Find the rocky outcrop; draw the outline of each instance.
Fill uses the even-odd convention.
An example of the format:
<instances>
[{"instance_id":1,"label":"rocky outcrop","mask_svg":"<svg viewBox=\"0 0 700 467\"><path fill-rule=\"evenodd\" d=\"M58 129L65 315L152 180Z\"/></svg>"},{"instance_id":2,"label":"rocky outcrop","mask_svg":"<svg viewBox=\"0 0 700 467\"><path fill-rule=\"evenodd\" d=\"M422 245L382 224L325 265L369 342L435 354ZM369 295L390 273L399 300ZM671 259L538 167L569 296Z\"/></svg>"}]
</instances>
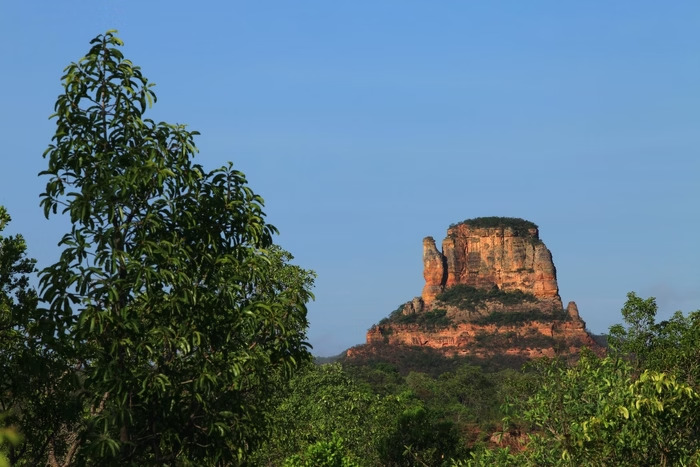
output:
<instances>
[{"instance_id":1,"label":"rocky outcrop","mask_svg":"<svg viewBox=\"0 0 700 467\"><path fill-rule=\"evenodd\" d=\"M501 355L529 358L577 353L583 345L599 353L603 351L589 335L575 303L570 301L565 310L560 298L555 267L549 250L540 239L537 225L521 219L503 218L479 218L450 226L440 252L431 236L423 240L424 287L421 295L408 302L367 332L367 345L424 347L438 350L446 356L470 356L485 358ZM348 353L349 358L355 353L369 350L356 348Z\"/></svg>"},{"instance_id":2,"label":"rocky outcrop","mask_svg":"<svg viewBox=\"0 0 700 467\"><path fill-rule=\"evenodd\" d=\"M447 355L471 355L479 357L491 356L495 353L522 356L531 358L545 356L552 357L559 353L575 353L583 346L595 349L598 345L578 322L562 320L550 321L536 321L509 325L491 324L461 323L438 329L426 329L418 325L373 326L367 333L367 344L378 343L427 347L444 350Z\"/></svg>"},{"instance_id":3,"label":"rocky outcrop","mask_svg":"<svg viewBox=\"0 0 700 467\"><path fill-rule=\"evenodd\" d=\"M435 296L444 290L447 278L446 258L436 247L435 240L431 237L426 237L423 241L423 259L424 269L423 273L425 281L425 285L423 289L422 296L424 303L430 303L434 300Z\"/></svg>"},{"instance_id":4,"label":"rocky outcrop","mask_svg":"<svg viewBox=\"0 0 700 467\"><path fill-rule=\"evenodd\" d=\"M426 305L430 305L437 295L445 289L458 284L463 284L479 288L490 288L495 286L504 291L520 290L538 297L559 300L556 272L550 251L540 240L537 227L533 225L525 230L503 225L492 227L480 227L478 223L471 223L467 221L450 227L442 244L442 252L438 251L433 237L426 237L423 241L423 256L425 284L422 297Z\"/></svg>"}]
</instances>

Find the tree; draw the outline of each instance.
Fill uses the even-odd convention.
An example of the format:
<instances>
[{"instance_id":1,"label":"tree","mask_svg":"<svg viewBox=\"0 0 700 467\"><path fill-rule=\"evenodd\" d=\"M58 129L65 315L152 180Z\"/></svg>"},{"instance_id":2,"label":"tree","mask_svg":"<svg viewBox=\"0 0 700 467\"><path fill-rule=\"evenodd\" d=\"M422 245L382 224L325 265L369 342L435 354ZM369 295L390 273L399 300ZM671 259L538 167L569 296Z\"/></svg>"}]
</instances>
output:
<instances>
[{"instance_id":1,"label":"tree","mask_svg":"<svg viewBox=\"0 0 700 467\"><path fill-rule=\"evenodd\" d=\"M336 435L333 435L330 441L320 441L308 446L305 452L301 454L294 455L285 460L284 467L359 467L360 464L351 456L347 455L343 440Z\"/></svg>"},{"instance_id":2,"label":"tree","mask_svg":"<svg viewBox=\"0 0 700 467\"><path fill-rule=\"evenodd\" d=\"M635 466L642 465L696 465L700 460L700 394L691 387L668 374L645 369L636 379L632 365L618 357L600 358L590 352L584 352L578 362L570 367L559 360L542 360L533 365L539 376L539 384L533 394L516 404L514 416L524 424L529 438L522 452L512 455L508 449L478 450L472 453L471 459L455 465L560 465L564 466L599 465Z\"/></svg>"},{"instance_id":3,"label":"tree","mask_svg":"<svg viewBox=\"0 0 700 467\"><path fill-rule=\"evenodd\" d=\"M624 320L628 328L618 324L611 327L608 342L612 348L633 357L636 363L637 370L644 367L653 343L655 323L655 319L658 309L654 296L643 300L633 292L627 293L627 299L621 311Z\"/></svg>"},{"instance_id":4,"label":"tree","mask_svg":"<svg viewBox=\"0 0 700 467\"><path fill-rule=\"evenodd\" d=\"M28 274L34 272L34 261L26 257L26 245L22 235L4 237L0 235L0 374L6 376L0 379L0 466L6 466L15 460L15 449L21 442L21 437L16 428L17 414L23 394L21 389L28 389L7 375L20 372L21 364L27 361L19 355L26 356L22 334L24 327L18 326L17 322L28 323L31 312L36 309L36 296L28 287ZM0 205L0 233L4 230L11 219L5 208Z\"/></svg>"},{"instance_id":5,"label":"tree","mask_svg":"<svg viewBox=\"0 0 700 467\"><path fill-rule=\"evenodd\" d=\"M366 465L381 465L377 450L377 444L397 416L407 405L404 401L394 396L379 397L344 371L340 364L330 364L319 366L309 364L306 368L295 375L284 389L277 393L276 402L272 410L275 433L257 452L253 464L258 465L281 465L285 459L292 459L295 455L298 459L309 458L311 452L323 452L332 448L348 457L362 459ZM338 451L338 439L342 439L342 450Z\"/></svg>"},{"instance_id":6,"label":"tree","mask_svg":"<svg viewBox=\"0 0 700 467\"><path fill-rule=\"evenodd\" d=\"M631 358L638 373L646 369L670 373L685 381L696 389L700 389L700 310L685 315L678 310L668 321L655 322L658 308L654 297L644 299L637 296L634 292L630 292L622 311L625 324L616 324L610 328L609 343L615 354L625 358Z\"/></svg>"},{"instance_id":7,"label":"tree","mask_svg":"<svg viewBox=\"0 0 700 467\"><path fill-rule=\"evenodd\" d=\"M383 466L436 466L443 465L451 458L462 454L459 437L455 426L452 422L440 419L431 411L420 404L415 404L402 411L395 422L387 428L387 434L380 440L379 451Z\"/></svg>"},{"instance_id":8,"label":"tree","mask_svg":"<svg viewBox=\"0 0 700 467\"><path fill-rule=\"evenodd\" d=\"M52 324L50 332L73 356L84 403L83 421L73 442L77 464L179 464L240 463L268 431L265 412L269 379L274 375L287 378L300 362L310 358L304 338L307 324L305 303L310 299L314 274L286 263L292 256L272 244L276 229L264 221L263 200L249 188L244 175L229 165L209 172L193 162L196 132L187 130L185 126L154 122L143 115L156 99L150 81L118 50L123 43L110 31L93 39L87 56L65 68L64 88L55 105L56 133L44 155L48 160L46 191L40 197L47 218L60 212L68 214L74 227L58 243L63 249L59 261L40 272L41 294L47 305L44 318Z\"/></svg>"},{"instance_id":9,"label":"tree","mask_svg":"<svg viewBox=\"0 0 700 467\"><path fill-rule=\"evenodd\" d=\"M65 427L74 423L78 414L74 398L71 393L75 385L74 373L69 370L69 359L65 354L56 351L54 336L47 332L47 323L37 306L38 298L34 289L29 286L29 275L35 273L35 261L26 256L26 243L21 235L0 237L0 376L0 445L3 437L11 442L4 447L6 460L12 465L40 465L59 450L59 456L69 437ZM0 232L5 228L11 219L4 207L0 206Z\"/></svg>"},{"instance_id":10,"label":"tree","mask_svg":"<svg viewBox=\"0 0 700 467\"><path fill-rule=\"evenodd\" d=\"M631 373L629 365L620 359L601 359L591 352L585 351L575 365L569 366L562 360L542 360L534 362L531 367L538 376L538 384L534 393L517 404L516 417L522 417L530 437L527 452L534 465L596 465L595 460L590 458L591 451L581 442L585 439L584 424L595 416L599 416L605 405L616 406L622 404L623 395L631 381Z\"/></svg>"},{"instance_id":11,"label":"tree","mask_svg":"<svg viewBox=\"0 0 700 467\"><path fill-rule=\"evenodd\" d=\"M621 404L613 404L608 401L601 406L600 413L583 423L583 439L579 441L597 465L700 465L700 394L671 375L646 369L635 382L623 391Z\"/></svg>"}]
</instances>

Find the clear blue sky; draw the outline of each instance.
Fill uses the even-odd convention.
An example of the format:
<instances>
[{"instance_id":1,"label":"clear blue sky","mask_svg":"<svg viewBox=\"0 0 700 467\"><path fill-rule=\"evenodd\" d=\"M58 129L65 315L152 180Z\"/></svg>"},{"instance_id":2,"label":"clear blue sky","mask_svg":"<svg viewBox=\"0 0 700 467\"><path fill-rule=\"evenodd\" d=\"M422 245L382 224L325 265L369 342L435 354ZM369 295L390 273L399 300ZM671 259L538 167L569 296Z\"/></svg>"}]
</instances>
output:
<instances>
[{"instance_id":1,"label":"clear blue sky","mask_svg":"<svg viewBox=\"0 0 700 467\"><path fill-rule=\"evenodd\" d=\"M366 330L399 305L422 292L422 237L430 235L441 241L449 224L467 218L492 215L522 217L539 224L541 237L553 252L563 301L575 300L591 331L603 332L616 321L628 290L657 297L663 318L678 310L700 309L700 4L695 1L427 1L399 0L206 2L109 0L5 1L0 5L0 139L0 203L6 205L14 219L11 230L26 235L31 253L43 267L58 258L57 241L68 226L64 221L44 219L37 202L45 182L36 176L46 163L41 156L54 131L49 119L65 65L82 57L92 37L114 27L126 44L124 51L157 86L158 102L149 115L155 119L187 124L201 132L199 162L212 169L232 160L266 202L269 221L281 230L278 242L295 255L297 264L317 271L316 302L311 304L309 337L316 355L331 355L364 341Z\"/></svg>"}]
</instances>

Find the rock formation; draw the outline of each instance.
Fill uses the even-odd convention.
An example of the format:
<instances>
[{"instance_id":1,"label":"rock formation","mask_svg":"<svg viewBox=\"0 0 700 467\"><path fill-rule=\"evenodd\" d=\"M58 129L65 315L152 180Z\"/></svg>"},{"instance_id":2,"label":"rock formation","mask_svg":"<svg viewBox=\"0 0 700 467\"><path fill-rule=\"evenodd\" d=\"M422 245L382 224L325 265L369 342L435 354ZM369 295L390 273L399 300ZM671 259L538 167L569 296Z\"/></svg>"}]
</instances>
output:
<instances>
[{"instance_id":1,"label":"rock formation","mask_svg":"<svg viewBox=\"0 0 700 467\"><path fill-rule=\"evenodd\" d=\"M558 299L558 289L555 269L550 252L540 239L537 227L527 222L526 229L520 229L505 224L483 227L477 222L471 223L467 221L450 227L442 244L442 252L438 251L433 237L426 237L423 241L423 254L425 285L422 295L425 304L430 305L438 293L457 284L463 284L479 288L490 288L495 286L504 291L520 290L540 298Z\"/></svg>"},{"instance_id":2,"label":"rock formation","mask_svg":"<svg viewBox=\"0 0 700 467\"><path fill-rule=\"evenodd\" d=\"M484 358L505 355L527 358L577 353L583 345L598 352L602 351L587 332L574 301L564 309L559 293L555 268L550 251L540 239L537 226L531 222L512 218L477 218L450 226L440 252L432 236L423 239L424 286L421 297L414 298L368 331L366 347L378 344L418 346L439 349L444 355L467 355ZM355 348L348 351L348 357L368 349Z\"/></svg>"},{"instance_id":3,"label":"rock formation","mask_svg":"<svg viewBox=\"0 0 700 467\"><path fill-rule=\"evenodd\" d=\"M441 252L437 250L433 237L426 237L423 241L423 259L424 269L423 273L425 281L425 285L423 289L422 298L425 303L429 303L433 301L436 295L443 291L446 283L447 275L447 270L445 258Z\"/></svg>"}]
</instances>

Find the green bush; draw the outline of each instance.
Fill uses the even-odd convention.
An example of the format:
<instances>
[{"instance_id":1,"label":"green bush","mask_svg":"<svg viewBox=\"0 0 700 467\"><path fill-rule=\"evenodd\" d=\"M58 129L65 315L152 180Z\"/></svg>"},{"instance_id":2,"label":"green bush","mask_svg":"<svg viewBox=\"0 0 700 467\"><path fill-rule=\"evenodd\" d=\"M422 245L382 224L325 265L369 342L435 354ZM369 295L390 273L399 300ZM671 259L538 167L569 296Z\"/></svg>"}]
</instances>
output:
<instances>
[{"instance_id":1,"label":"green bush","mask_svg":"<svg viewBox=\"0 0 700 467\"><path fill-rule=\"evenodd\" d=\"M284 465L286 467L359 467L359 464L351 455L347 454L343 439L334 434L330 441L319 441L314 444L308 446L306 450L303 454L296 454L286 459Z\"/></svg>"},{"instance_id":2,"label":"green bush","mask_svg":"<svg viewBox=\"0 0 700 467\"><path fill-rule=\"evenodd\" d=\"M471 363L474 359L470 357L446 357L438 350L428 347L401 345L390 345L383 343L372 343L373 352L355 356L350 359L346 358L343 362L344 367L370 366L371 367L382 364L387 364L396 368L400 374L406 375L412 371L426 373L433 377L437 377L444 372L455 371L458 366L464 363Z\"/></svg>"},{"instance_id":3,"label":"green bush","mask_svg":"<svg viewBox=\"0 0 700 467\"><path fill-rule=\"evenodd\" d=\"M413 313L405 315L401 314L390 317L390 322L398 324L416 324L429 330L446 327L452 324L452 320L446 316L447 311L444 309L437 309L419 313Z\"/></svg>"},{"instance_id":4,"label":"green bush","mask_svg":"<svg viewBox=\"0 0 700 467\"><path fill-rule=\"evenodd\" d=\"M496 286L490 289L482 289L462 284L458 284L437 295L437 300L463 310L476 311L476 309L483 306L485 302L492 301L498 302L505 306L509 306L518 305L527 302L536 302L537 300L534 295L517 290L513 291L502 291Z\"/></svg>"},{"instance_id":5,"label":"green bush","mask_svg":"<svg viewBox=\"0 0 700 467\"><path fill-rule=\"evenodd\" d=\"M481 316L472 321L474 324L483 325L494 325L501 326L514 325L536 321L547 322L564 321L568 316L563 313L549 313L543 312L537 309L523 312L518 311L512 312L494 312L487 315Z\"/></svg>"},{"instance_id":6,"label":"green bush","mask_svg":"<svg viewBox=\"0 0 700 467\"><path fill-rule=\"evenodd\" d=\"M389 345L385 343L374 343L370 346L375 350L348 359L347 357L341 358L344 368L355 368L363 366L375 367L377 365L391 365L402 375L406 375L412 371L425 373L435 378L446 372L454 372L461 364L478 365L488 372L493 372L508 369L518 370L529 360L523 356L497 354L489 357L461 356L447 357L438 350L428 347L401 345Z\"/></svg>"},{"instance_id":7,"label":"green bush","mask_svg":"<svg viewBox=\"0 0 700 467\"><path fill-rule=\"evenodd\" d=\"M393 426L387 428L387 435L380 441L378 449L383 465L394 466L402 466L425 465L435 466L446 465L447 460L461 454L459 435L454 424L450 421L440 419L434 412L420 405L415 407L408 408L401 413Z\"/></svg>"}]
</instances>

